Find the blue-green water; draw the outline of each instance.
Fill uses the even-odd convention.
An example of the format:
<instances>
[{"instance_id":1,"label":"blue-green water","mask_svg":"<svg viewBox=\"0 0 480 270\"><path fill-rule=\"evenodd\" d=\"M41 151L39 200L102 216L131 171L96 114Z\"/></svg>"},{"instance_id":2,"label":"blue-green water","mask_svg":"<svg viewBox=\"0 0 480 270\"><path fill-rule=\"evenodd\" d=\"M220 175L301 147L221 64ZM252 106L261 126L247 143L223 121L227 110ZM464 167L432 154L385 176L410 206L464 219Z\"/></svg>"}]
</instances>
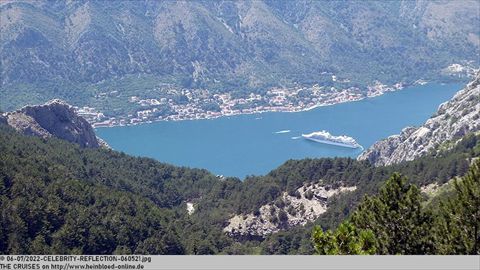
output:
<instances>
[{"instance_id":1,"label":"blue-green water","mask_svg":"<svg viewBox=\"0 0 480 270\"><path fill-rule=\"evenodd\" d=\"M302 139L291 139L302 134L325 129L334 135L347 135L353 137L362 145L367 148L377 141L390 135L399 133L402 128L411 125L420 125L433 114L441 103L450 99L462 86L458 84L428 84L421 86L415 86L380 96L359 101L317 108L309 111L293 113L267 113L251 115L243 115L207 120L198 120L174 122L159 122L134 126L106 128L97 129L98 135L107 141L112 148L134 155L151 157L163 162L184 166L205 168L216 174L241 177L253 174L257 175L267 173L289 159L299 159L309 157L355 157L362 151L358 149L351 149L317 143ZM292 130L287 133L275 133L283 130Z\"/></svg>"}]
</instances>

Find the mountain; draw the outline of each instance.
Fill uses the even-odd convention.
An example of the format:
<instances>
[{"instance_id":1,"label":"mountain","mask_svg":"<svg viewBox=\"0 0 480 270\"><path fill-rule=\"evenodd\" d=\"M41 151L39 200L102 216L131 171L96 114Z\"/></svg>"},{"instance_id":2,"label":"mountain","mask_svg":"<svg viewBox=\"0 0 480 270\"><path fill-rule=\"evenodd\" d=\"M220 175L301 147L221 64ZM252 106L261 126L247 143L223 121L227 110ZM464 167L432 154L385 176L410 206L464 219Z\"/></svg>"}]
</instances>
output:
<instances>
[{"instance_id":1,"label":"mountain","mask_svg":"<svg viewBox=\"0 0 480 270\"><path fill-rule=\"evenodd\" d=\"M185 224L179 225L187 215L185 211L174 211L175 207L183 210L182 202L188 198L205 195L202 187L212 188L212 184L218 181L216 177L203 170L197 170L175 167L144 158L135 158L103 148L83 148L76 144L52 137L45 139L34 136L26 136L5 125L0 126L0 252L41 254L45 253L100 254L125 253L160 254L182 254L190 251L181 239L186 241L187 235L180 230L188 228ZM200 229L191 229L192 233L201 234ZM183 233L182 238L177 233Z\"/></svg>"},{"instance_id":2,"label":"mountain","mask_svg":"<svg viewBox=\"0 0 480 270\"><path fill-rule=\"evenodd\" d=\"M420 127L407 127L398 135L394 135L384 140L378 142L362 153L357 160L367 160L378 166L383 165L387 165L415 159L443 147L450 147L466 134L480 131L480 73L478 73L475 79L467 85L464 89L460 91L449 101L439 106L437 113L429 119Z\"/></svg>"},{"instance_id":3,"label":"mountain","mask_svg":"<svg viewBox=\"0 0 480 270\"><path fill-rule=\"evenodd\" d=\"M465 80L480 64L479 1L203 1L185 1L5 0L0 3L0 108L9 112L0 114L0 254L301 254L328 253L359 254L366 245L370 254L478 254L479 229L480 74L420 128L408 127L400 134L377 143L358 158L330 158L290 160L264 176L249 176L244 179L217 176L205 170L170 165L148 158L130 156L110 149L97 137L91 125L78 113L111 119L120 116L142 117L149 113L156 119L176 108L187 111L186 105L197 100L202 113L222 110L216 101L249 100L256 106L270 104L268 99L257 98L304 88L300 95L326 95L349 88L361 99L370 85L409 85L419 80L438 81Z\"/></svg>"},{"instance_id":4,"label":"mountain","mask_svg":"<svg viewBox=\"0 0 480 270\"><path fill-rule=\"evenodd\" d=\"M55 137L71 142L76 143L83 147L96 148L103 146L107 147L106 143L95 135L94 129L87 121L76 113L72 106L61 100L56 99L48 102L43 105L31 106L27 106L17 111L4 113L2 116L4 122L23 134L36 136L44 138Z\"/></svg>"},{"instance_id":5,"label":"mountain","mask_svg":"<svg viewBox=\"0 0 480 270\"><path fill-rule=\"evenodd\" d=\"M364 90L377 81L390 85L400 82L410 84L420 79L431 80L444 80L446 75L479 66L480 33L476 26L480 24L478 1L280 1L71 1L33 1L11 0L0 3L0 12L1 106L3 110L14 110L31 103L38 104L54 98L61 98L74 105L94 107L110 115L125 115L131 113L133 105L128 99L134 95L144 99L165 97L174 89L207 89L212 92L264 93L269 87L286 87L319 85L344 89L357 86Z\"/></svg>"},{"instance_id":6,"label":"mountain","mask_svg":"<svg viewBox=\"0 0 480 270\"><path fill-rule=\"evenodd\" d=\"M132 157L109 149L94 147L95 137L92 129L84 119L78 116L71 106L59 99L40 106L29 106L17 111L3 114L4 124L0 124L0 222L0 251L7 254L14 253L48 254L53 253L109 254L116 253L183 254L281 254L294 253L311 254L313 249L309 234L314 223L327 228L335 227L351 213L364 195L375 193L389 175L398 171L409 177L411 182L423 187L431 184L442 185L454 177L464 175L472 161L479 155L480 136L467 135L453 147L441 149L441 154L424 156L398 165L376 167L368 162L344 158L308 159L288 162L264 176L249 177L243 181L233 178L220 178L204 170L176 167L145 158ZM475 89L474 82L465 89ZM458 102L471 101L468 97Z\"/></svg>"},{"instance_id":7,"label":"mountain","mask_svg":"<svg viewBox=\"0 0 480 270\"><path fill-rule=\"evenodd\" d=\"M176 167L146 158L133 157L105 148L87 148L52 137L46 139L24 135L5 125L0 125L0 249L3 254L125 254L137 253L148 254L287 254L292 253L313 254L310 237L313 224L332 229L347 218L366 194L375 194L386 179L394 172L400 172L409 178L410 182L420 186L436 183L442 185L454 177L465 175L472 160L480 155L480 136L468 136L453 148L436 157L428 156L393 166L376 167L368 163L346 158L307 159L287 162L267 175L245 179L219 178L204 170ZM276 209L271 221L257 219L252 225L271 224L266 234L257 235L253 227L248 227L243 235L230 235L224 230L236 215L250 219L259 211L262 218L264 205ZM306 211L302 221L295 212ZM354 187L344 192L337 192L344 187ZM313 206L313 213L308 213Z\"/></svg>"}]
</instances>

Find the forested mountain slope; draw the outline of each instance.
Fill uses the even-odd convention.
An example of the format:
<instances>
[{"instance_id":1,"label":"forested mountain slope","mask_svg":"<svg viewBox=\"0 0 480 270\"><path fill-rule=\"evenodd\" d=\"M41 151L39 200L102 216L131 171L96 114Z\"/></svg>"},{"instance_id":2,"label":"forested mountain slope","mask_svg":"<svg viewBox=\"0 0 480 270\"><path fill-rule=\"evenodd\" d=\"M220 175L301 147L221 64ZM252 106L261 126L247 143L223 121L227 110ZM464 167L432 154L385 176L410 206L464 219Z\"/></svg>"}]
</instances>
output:
<instances>
[{"instance_id":1,"label":"forested mountain slope","mask_svg":"<svg viewBox=\"0 0 480 270\"><path fill-rule=\"evenodd\" d=\"M238 179L221 179L203 170L176 167L145 158L137 158L106 149L83 149L76 145L53 138L44 139L19 134L3 124L0 129L1 225L1 253L144 253L165 254L268 253L313 252L310 237L311 221L303 227L284 227L278 223L280 229L286 231L260 237L237 239L228 236L223 230L233 215L253 212L263 205L279 201L282 197L283 192L291 193L306 184L318 184L336 186L356 186L357 190L327 200L327 210L314 222L326 228L332 228L340 223L354 208L365 194L374 194L381 185L393 172L398 171L408 176L411 181L421 186L435 182L441 184L458 175L463 175L467 170L472 158L480 154L479 136L469 136L455 147L436 156L428 156L398 165L386 167L374 167L368 163L343 158L290 161L265 176L251 177L242 182ZM195 210L190 215L185 207L187 202L192 204Z\"/></svg>"},{"instance_id":2,"label":"forested mountain slope","mask_svg":"<svg viewBox=\"0 0 480 270\"><path fill-rule=\"evenodd\" d=\"M318 254L326 254L333 255L344 254L348 255L357 254L463 254L476 255L480 254L480 160L473 161L469 172L461 178L452 179L453 188L450 192L450 196L436 196L438 203L437 207L433 207L422 198L422 191L414 184L408 183L408 179L398 174L394 174L389 178L376 195L365 197L351 216L340 224L334 232L329 230L325 232L318 226L313 230L312 241Z\"/></svg>"},{"instance_id":3,"label":"forested mountain slope","mask_svg":"<svg viewBox=\"0 0 480 270\"><path fill-rule=\"evenodd\" d=\"M111 253L116 250L122 253L157 253L161 254L186 252L183 243L179 242L175 224L179 218L174 209L187 199L193 197L201 197L218 181L216 177L203 170L195 170L170 166L149 159L129 157L121 153L103 149L84 149L77 145L53 138L44 139L36 137L20 135L7 126L1 125L0 135L1 218L1 253Z\"/></svg>"},{"instance_id":4,"label":"forested mountain slope","mask_svg":"<svg viewBox=\"0 0 480 270\"><path fill-rule=\"evenodd\" d=\"M233 92L265 91L268 87L310 86L317 84L328 87L347 88L353 86L365 87L378 81L391 85L398 82L410 84L420 79L438 80L451 71L457 76L479 66L478 55L480 44L478 1L182 1L44 1L7 0L0 3L1 108L9 111L31 103L38 104L54 98L61 98L74 105L95 105L112 115L117 114L118 105L127 106L129 97L142 94L142 99L165 94L167 90L182 88L202 88L210 91ZM115 102L108 102L101 99L102 92L117 98Z\"/></svg>"}]
</instances>

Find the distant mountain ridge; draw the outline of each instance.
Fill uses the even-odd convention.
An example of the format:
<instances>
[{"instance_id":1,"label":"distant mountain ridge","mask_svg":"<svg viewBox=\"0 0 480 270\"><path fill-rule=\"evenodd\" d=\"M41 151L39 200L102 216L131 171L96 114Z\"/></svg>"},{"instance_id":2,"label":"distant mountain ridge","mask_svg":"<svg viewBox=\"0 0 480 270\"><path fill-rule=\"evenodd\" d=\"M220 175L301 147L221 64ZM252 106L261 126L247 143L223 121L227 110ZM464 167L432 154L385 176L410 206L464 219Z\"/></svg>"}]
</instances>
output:
<instances>
[{"instance_id":1,"label":"distant mountain ridge","mask_svg":"<svg viewBox=\"0 0 480 270\"><path fill-rule=\"evenodd\" d=\"M478 73L475 79L467 85L464 89L460 91L449 101L441 104L436 114L429 119L420 127L407 127L398 135L394 135L384 140L379 141L360 155L357 160L367 160L377 166L394 164L415 159L439 148L445 143L452 143L469 133L480 132L480 73Z\"/></svg>"},{"instance_id":2,"label":"distant mountain ridge","mask_svg":"<svg viewBox=\"0 0 480 270\"><path fill-rule=\"evenodd\" d=\"M17 111L4 113L0 122L4 122L18 131L26 135L31 135L44 138L48 138L53 136L71 142L76 143L83 147L90 148L97 148L103 146L108 146L105 142L96 136L93 127L83 118L76 114L72 106L61 100L56 99L50 101L43 105L27 106Z\"/></svg>"},{"instance_id":3,"label":"distant mountain ridge","mask_svg":"<svg viewBox=\"0 0 480 270\"><path fill-rule=\"evenodd\" d=\"M453 64L479 66L480 32L477 27L480 23L478 1L229 1L3 1L0 5L0 45L2 110L12 110L29 103L25 95L35 99L32 103L42 103L50 99L59 97L77 105L91 105L92 101L103 89L97 89L97 83L107 83L127 97L133 95L130 88L121 89L113 83L126 77L133 86L155 88L158 83L173 87L202 88L219 91L247 91L263 89L273 86L312 85L317 83L328 86L342 83L346 86L364 86L377 80L390 85L400 81L413 82L419 79L438 79L443 69ZM113 111L114 105L108 104L108 108ZM339 79L332 82L332 74Z\"/></svg>"}]
</instances>

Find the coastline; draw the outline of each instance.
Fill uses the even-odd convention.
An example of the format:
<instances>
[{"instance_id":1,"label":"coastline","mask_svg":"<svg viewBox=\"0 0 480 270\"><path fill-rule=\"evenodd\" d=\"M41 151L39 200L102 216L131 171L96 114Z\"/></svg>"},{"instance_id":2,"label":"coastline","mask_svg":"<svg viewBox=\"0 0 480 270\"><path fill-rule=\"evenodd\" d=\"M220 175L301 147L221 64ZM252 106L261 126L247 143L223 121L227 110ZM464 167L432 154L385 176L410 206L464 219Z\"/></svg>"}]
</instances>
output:
<instances>
[{"instance_id":1,"label":"coastline","mask_svg":"<svg viewBox=\"0 0 480 270\"><path fill-rule=\"evenodd\" d=\"M290 159L315 158L341 156L356 158L361 151L337 146L331 146L305 140L300 135L327 129L331 134L350 136L365 148L382 139L396 133L406 126L417 125L428 119L441 103L449 99L462 87L458 84L442 86L436 83L423 87L414 87L373 99L343 104L338 106L320 108L308 112L292 113L270 113L262 115L248 115L210 121L160 122L147 125L97 129L97 135L107 141L114 149L141 156L149 157L169 163L184 166L208 169L214 173L243 178L247 175L267 174L270 170ZM405 114L405 105L409 106L409 113ZM256 121L260 116L262 121ZM275 134L281 131L286 133ZM350 118L355 114L355 119Z\"/></svg>"},{"instance_id":2,"label":"coastline","mask_svg":"<svg viewBox=\"0 0 480 270\"><path fill-rule=\"evenodd\" d=\"M369 86L366 95L354 95L349 92L348 98L332 101L320 103L314 105L306 106L288 107L284 106L268 107L261 107L240 111L236 111L226 114L208 114L204 117L195 117L179 119L169 119L170 116L165 119L150 119L143 121L128 122L124 121L115 122L115 121L104 123L107 121L89 122L95 129L100 128L107 128L123 126L134 126L144 124L148 124L165 121L169 122L201 120L210 120L219 118L243 115L260 114L273 112L294 113L309 111L321 107L331 106L351 102L355 102L380 96L390 92L394 92L399 91L409 86L424 85L431 82L418 81L411 85L407 85L400 83L390 86L385 85L378 82L373 86ZM346 91L347 89L342 90Z\"/></svg>"},{"instance_id":3,"label":"coastline","mask_svg":"<svg viewBox=\"0 0 480 270\"><path fill-rule=\"evenodd\" d=\"M135 119L135 121L127 122L124 118L118 121L117 119L104 121L89 121L95 129L102 128L129 126L134 126L144 124L148 124L165 121L169 122L201 120L210 120L219 118L243 115L259 114L274 112L295 113L309 111L321 107L331 106L351 102L355 102L380 96L390 92L396 92L410 87L427 85L426 84L435 83L419 80L409 85L400 83L390 86L385 85L378 82L376 85L368 87L368 91L363 95L357 95L349 94L348 98L340 99L326 99L329 101L307 106L293 106L289 107L285 106L267 107L261 106L256 108L248 109L241 111L234 111L224 114L219 113L215 114L211 114L205 113L203 117L190 117L178 119L174 118L175 115L170 115L165 118L159 119L147 119L143 120Z\"/></svg>"},{"instance_id":4,"label":"coastline","mask_svg":"<svg viewBox=\"0 0 480 270\"><path fill-rule=\"evenodd\" d=\"M296 108L292 110L284 109L272 109L252 111L242 112L237 112L230 114L219 115L215 115L207 117L199 118L173 119L153 119L145 121L141 121L133 123L129 123L121 124L122 123L115 124L103 125L96 122L92 122L91 124L95 129L100 128L107 128L123 126L133 126L145 124L149 124L157 122L177 122L184 121L207 120L211 120L220 118L225 117L229 117L243 115L247 115L269 113L273 112L286 113L295 113L309 111L321 107L333 106L336 105L351 102L355 102L374 97L383 95L384 93L379 95L360 98L361 99L349 100L341 101L334 103L323 104L323 103L303 108Z\"/></svg>"}]
</instances>

